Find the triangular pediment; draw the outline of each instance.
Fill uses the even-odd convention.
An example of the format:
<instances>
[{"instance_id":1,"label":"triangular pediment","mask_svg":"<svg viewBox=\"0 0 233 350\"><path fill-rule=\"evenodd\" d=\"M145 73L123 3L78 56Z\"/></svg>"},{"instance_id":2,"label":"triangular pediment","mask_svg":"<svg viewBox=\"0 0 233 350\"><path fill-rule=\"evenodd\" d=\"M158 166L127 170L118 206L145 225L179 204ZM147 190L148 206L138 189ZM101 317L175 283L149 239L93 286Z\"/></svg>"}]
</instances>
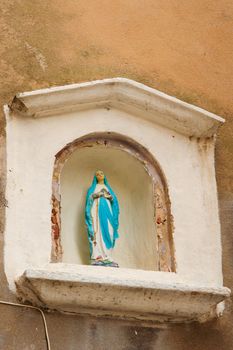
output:
<instances>
[{"instance_id":1,"label":"triangular pediment","mask_svg":"<svg viewBox=\"0 0 233 350\"><path fill-rule=\"evenodd\" d=\"M214 135L219 125L224 122L224 119L216 115L198 107L192 105L135 81L123 78L114 78L56 87L17 94L10 105L10 109L15 115L20 114L21 116L38 118L48 116L63 114L85 109L106 108L110 109L115 108L127 111L142 118L176 131L187 136L202 137L210 137Z\"/></svg>"}]
</instances>

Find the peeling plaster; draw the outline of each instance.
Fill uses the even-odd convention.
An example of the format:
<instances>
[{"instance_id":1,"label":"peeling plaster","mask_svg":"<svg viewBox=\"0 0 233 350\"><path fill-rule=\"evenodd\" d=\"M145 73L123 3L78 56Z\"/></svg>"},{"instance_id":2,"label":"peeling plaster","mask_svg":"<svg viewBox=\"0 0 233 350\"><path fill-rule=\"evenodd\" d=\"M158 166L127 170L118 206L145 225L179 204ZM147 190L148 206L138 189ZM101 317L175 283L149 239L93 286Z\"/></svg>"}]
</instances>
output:
<instances>
[{"instance_id":1,"label":"peeling plaster","mask_svg":"<svg viewBox=\"0 0 233 350\"><path fill-rule=\"evenodd\" d=\"M27 42L25 42L25 46L29 52L33 54L35 57L42 70L44 71L48 68L48 64L47 64L45 56L42 54L38 48L32 46Z\"/></svg>"}]
</instances>

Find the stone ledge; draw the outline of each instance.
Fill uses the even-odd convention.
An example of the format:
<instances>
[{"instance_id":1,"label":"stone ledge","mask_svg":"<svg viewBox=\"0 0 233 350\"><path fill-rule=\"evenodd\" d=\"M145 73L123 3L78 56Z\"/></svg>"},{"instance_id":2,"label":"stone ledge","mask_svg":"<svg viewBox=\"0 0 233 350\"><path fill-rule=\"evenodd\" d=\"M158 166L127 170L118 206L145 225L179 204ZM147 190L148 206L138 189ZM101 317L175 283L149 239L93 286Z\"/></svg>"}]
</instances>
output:
<instances>
[{"instance_id":1,"label":"stone ledge","mask_svg":"<svg viewBox=\"0 0 233 350\"><path fill-rule=\"evenodd\" d=\"M123 269L65 264L50 264L42 268L34 268L26 270L22 276L16 282L19 296L31 303L40 307L77 314L89 314L97 316L104 316L149 322L180 322L203 321L216 317L216 306L230 296L230 289L223 287L215 288L190 285L180 281L178 275L174 273L144 271L140 270Z\"/></svg>"}]
</instances>

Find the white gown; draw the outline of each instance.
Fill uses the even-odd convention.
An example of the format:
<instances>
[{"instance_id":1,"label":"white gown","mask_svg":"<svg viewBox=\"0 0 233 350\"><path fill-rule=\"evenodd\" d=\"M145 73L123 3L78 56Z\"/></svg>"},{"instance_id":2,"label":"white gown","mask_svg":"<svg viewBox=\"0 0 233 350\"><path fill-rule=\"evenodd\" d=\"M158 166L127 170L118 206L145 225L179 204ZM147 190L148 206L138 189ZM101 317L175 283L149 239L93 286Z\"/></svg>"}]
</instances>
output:
<instances>
[{"instance_id":1,"label":"white gown","mask_svg":"<svg viewBox=\"0 0 233 350\"><path fill-rule=\"evenodd\" d=\"M106 247L102 236L100 224L98 212L100 198L95 198L91 210L91 214L92 218L94 231L95 235L95 240L92 244L92 252L91 259L94 260L103 260L114 261L111 257L111 255L112 249L107 249ZM105 184L97 184L94 193L97 193L104 189L108 192L108 189ZM108 223L111 240L113 240L113 230L112 226ZM108 205L111 211L112 211L110 202L111 201L107 200Z\"/></svg>"}]
</instances>

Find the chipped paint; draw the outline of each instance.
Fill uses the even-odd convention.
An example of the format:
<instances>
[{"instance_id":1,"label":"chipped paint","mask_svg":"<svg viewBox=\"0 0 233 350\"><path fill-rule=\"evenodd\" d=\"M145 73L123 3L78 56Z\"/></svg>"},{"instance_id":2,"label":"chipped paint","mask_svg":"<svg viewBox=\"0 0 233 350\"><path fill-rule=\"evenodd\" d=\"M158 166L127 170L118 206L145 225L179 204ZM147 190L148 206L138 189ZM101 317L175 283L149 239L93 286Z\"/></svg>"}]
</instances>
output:
<instances>
[{"instance_id":1,"label":"chipped paint","mask_svg":"<svg viewBox=\"0 0 233 350\"><path fill-rule=\"evenodd\" d=\"M166 195L163 187L157 182L154 187L155 205L155 219L156 223L157 243L157 249L159 257L159 270L168 272L175 271L175 266L173 250L173 241L171 238L171 225L170 225L172 218L168 210L169 206L166 200Z\"/></svg>"}]
</instances>

